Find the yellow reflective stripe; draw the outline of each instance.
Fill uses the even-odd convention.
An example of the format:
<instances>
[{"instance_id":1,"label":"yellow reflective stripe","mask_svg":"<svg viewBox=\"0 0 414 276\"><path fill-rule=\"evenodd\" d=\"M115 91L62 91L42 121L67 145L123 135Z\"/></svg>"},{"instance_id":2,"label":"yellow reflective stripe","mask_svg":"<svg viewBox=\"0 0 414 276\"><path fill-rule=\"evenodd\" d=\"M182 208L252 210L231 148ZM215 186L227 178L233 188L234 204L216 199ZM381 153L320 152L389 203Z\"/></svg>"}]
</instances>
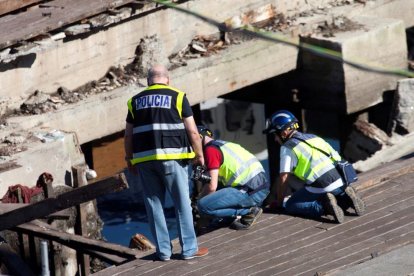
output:
<instances>
[{"instance_id":1,"label":"yellow reflective stripe","mask_svg":"<svg viewBox=\"0 0 414 276\"><path fill-rule=\"evenodd\" d=\"M185 93L180 90L170 86L161 84L157 84L150 86L145 89L146 90L163 89L167 89L172 90L178 93Z\"/></svg>"},{"instance_id":2,"label":"yellow reflective stripe","mask_svg":"<svg viewBox=\"0 0 414 276\"><path fill-rule=\"evenodd\" d=\"M177 89L167 85L157 84L150 86L144 90L166 89L172 90L178 93L176 104L176 107L178 111L180 118L182 118L182 109L183 99L185 95L185 93Z\"/></svg>"},{"instance_id":3,"label":"yellow reflective stripe","mask_svg":"<svg viewBox=\"0 0 414 276\"><path fill-rule=\"evenodd\" d=\"M134 119L134 115L132 105L132 99L133 98L129 99L127 103L128 109Z\"/></svg>"},{"instance_id":4,"label":"yellow reflective stripe","mask_svg":"<svg viewBox=\"0 0 414 276\"><path fill-rule=\"evenodd\" d=\"M301 179L306 179L306 175L308 171L309 172L311 165L312 152L310 147L306 147L303 143L299 143L293 148L293 152L295 153L298 158L298 162L296 168L294 169L295 175L299 177Z\"/></svg>"},{"instance_id":5,"label":"yellow reflective stripe","mask_svg":"<svg viewBox=\"0 0 414 276\"><path fill-rule=\"evenodd\" d=\"M182 120L182 106L183 102L184 94L183 92L178 92L177 100L176 103L176 107L180 117Z\"/></svg>"},{"instance_id":6,"label":"yellow reflective stripe","mask_svg":"<svg viewBox=\"0 0 414 276\"><path fill-rule=\"evenodd\" d=\"M322 163L319 159L317 163L305 178L309 180L311 180L311 182L315 181L316 179L314 175L317 173L319 175L323 175L325 172L331 170L329 169L333 169L328 165L332 164L332 161L329 159L325 159Z\"/></svg>"},{"instance_id":7,"label":"yellow reflective stripe","mask_svg":"<svg viewBox=\"0 0 414 276\"><path fill-rule=\"evenodd\" d=\"M320 176L321 175L333 168L332 160L323 153L317 149L310 146L303 142L299 142L293 149L293 150L298 157L298 164L295 170L296 176L304 180L308 183L313 183L316 179L316 174ZM319 138L314 138L306 141L315 147L321 148L328 153L329 151L328 144Z\"/></svg>"},{"instance_id":8,"label":"yellow reflective stripe","mask_svg":"<svg viewBox=\"0 0 414 276\"><path fill-rule=\"evenodd\" d=\"M244 160L238 159L240 166L228 180L225 184L225 186L236 186L239 184L243 184L256 175L253 175L257 169L253 167L256 165L257 168L257 161L258 162L256 158L252 158L249 160ZM235 158L236 160L239 158Z\"/></svg>"},{"instance_id":9,"label":"yellow reflective stripe","mask_svg":"<svg viewBox=\"0 0 414 276\"><path fill-rule=\"evenodd\" d=\"M243 174L239 175L231 185L232 187L236 187L239 185L245 185L247 181L251 179L257 175L262 172L264 172L262 168L260 167L256 168L250 168L250 171L248 175L246 176ZM244 181L241 181L242 179ZM240 178L241 180L239 180Z\"/></svg>"},{"instance_id":10,"label":"yellow reflective stripe","mask_svg":"<svg viewBox=\"0 0 414 276\"><path fill-rule=\"evenodd\" d=\"M135 164L147 161L160 160L170 160L191 159L195 157L195 153L193 152L189 152L191 153L182 153L162 154L156 154L143 157L139 158L135 158L131 160L131 164Z\"/></svg>"}]
</instances>

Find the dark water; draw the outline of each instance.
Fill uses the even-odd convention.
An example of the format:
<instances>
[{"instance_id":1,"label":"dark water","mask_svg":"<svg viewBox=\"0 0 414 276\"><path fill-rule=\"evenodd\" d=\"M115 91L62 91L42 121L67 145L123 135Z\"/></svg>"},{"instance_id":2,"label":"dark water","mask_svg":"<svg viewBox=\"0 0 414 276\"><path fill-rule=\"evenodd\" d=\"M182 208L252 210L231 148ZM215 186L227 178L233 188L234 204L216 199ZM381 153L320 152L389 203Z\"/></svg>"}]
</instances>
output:
<instances>
[{"instance_id":1,"label":"dark water","mask_svg":"<svg viewBox=\"0 0 414 276\"><path fill-rule=\"evenodd\" d=\"M126 169L124 172L128 182L129 188L121 192L113 193L97 198L98 210L100 216L104 223L102 234L107 241L113 243L128 246L132 236L138 233L142 234L154 243L154 239L149 228L148 221L143 200L142 190ZM173 239L177 237L177 231L174 210L171 198L167 195L165 204L164 213L167 219L167 223L171 238Z\"/></svg>"},{"instance_id":2,"label":"dark water","mask_svg":"<svg viewBox=\"0 0 414 276\"><path fill-rule=\"evenodd\" d=\"M137 233L143 234L145 236L154 243L154 239L150 231L144 207L142 206L139 208L135 208L135 210L131 210L113 213L114 212L109 212L104 208L100 208L99 214L104 222L104 227L102 233L105 239L109 242L129 247L130 238ZM177 233L174 212L174 208L166 209L167 223L170 233L170 238L173 239L177 237Z\"/></svg>"},{"instance_id":3,"label":"dark water","mask_svg":"<svg viewBox=\"0 0 414 276\"><path fill-rule=\"evenodd\" d=\"M134 181L134 177L129 174L127 170L123 170L129 185L129 189L119 192L110 194L97 198L98 210L100 216L104 223L102 234L107 241L113 243L128 246L132 236L138 233L142 234L154 243L154 239L150 231L143 201L142 189L136 181ZM170 234L170 238L174 239L178 237L175 217L173 204L171 199L167 193L164 211L167 220L167 224ZM262 163L267 172L268 163L266 159ZM190 194L192 189L190 182Z\"/></svg>"}]
</instances>

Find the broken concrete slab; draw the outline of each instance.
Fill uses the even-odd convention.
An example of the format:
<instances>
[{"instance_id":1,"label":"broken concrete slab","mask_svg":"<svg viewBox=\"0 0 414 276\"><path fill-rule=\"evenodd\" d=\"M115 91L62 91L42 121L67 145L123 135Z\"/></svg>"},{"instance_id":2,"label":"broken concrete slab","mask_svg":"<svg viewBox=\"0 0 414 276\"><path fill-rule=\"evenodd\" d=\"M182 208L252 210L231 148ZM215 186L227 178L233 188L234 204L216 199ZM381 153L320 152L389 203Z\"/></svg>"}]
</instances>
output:
<instances>
[{"instance_id":1,"label":"broken concrete slab","mask_svg":"<svg viewBox=\"0 0 414 276\"><path fill-rule=\"evenodd\" d=\"M34 186L39 175L45 172L51 173L57 185L72 185L71 172L71 167L75 165L85 163L84 156L80 148L80 145L74 133L66 133L62 131L57 131L53 129L39 128L32 133L33 137L25 142L25 150L16 153L9 157L2 157L2 170L0 174L0 195L4 195L10 185L21 184L27 186ZM13 166L3 166L6 164L13 164Z\"/></svg>"},{"instance_id":2,"label":"broken concrete slab","mask_svg":"<svg viewBox=\"0 0 414 276\"><path fill-rule=\"evenodd\" d=\"M400 0L395 0L391 1L385 0L376 0L374 1L367 1L366 5L366 10L364 11L364 15L369 16L381 18L392 18L399 19L403 20L405 25L408 28L414 26L414 1Z\"/></svg>"},{"instance_id":3,"label":"broken concrete slab","mask_svg":"<svg viewBox=\"0 0 414 276\"><path fill-rule=\"evenodd\" d=\"M207 58L196 59L187 61L187 66L174 69L172 73L172 80L173 84L187 92L189 100L193 104L220 96L255 83L295 69L296 67L297 48L281 44L277 44L260 40L252 40L239 45L234 45L229 49L222 50L219 55L213 55Z\"/></svg>"},{"instance_id":4,"label":"broken concrete slab","mask_svg":"<svg viewBox=\"0 0 414 276\"><path fill-rule=\"evenodd\" d=\"M395 82L402 77L391 75L386 75L358 69L349 65L344 65L342 62L320 57L308 51L303 51L301 57L301 66L300 70L303 76L302 99L313 106L318 106L334 110L341 110L349 114L372 106L382 101L382 93L387 90L395 89ZM404 24L401 20L381 18L365 17L359 16L351 19L361 27L348 31L335 32L333 37L314 36L301 38L301 42L324 47L338 52L344 60L354 61L362 65L384 66L388 68L407 68L407 49Z\"/></svg>"},{"instance_id":5,"label":"broken concrete slab","mask_svg":"<svg viewBox=\"0 0 414 276\"><path fill-rule=\"evenodd\" d=\"M192 105L223 94L271 77L277 74L282 74L292 70L296 67L297 48L263 41L252 40L242 45L235 45L231 52L227 49L222 51L222 55L195 60L187 60L187 66L177 68L170 72L171 85L178 88L187 93L187 97ZM125 121L127 109L126 104L128 99L137 93L143 90L146 83L145 79L139 79L136 84L122 87L103 93L92 95L79 102L69 105L63 105L57 110L35 115L27 116L12 116L6 119L10 127L3 130L3 134L14 128L29 130L35 127L44 127L76 133L80 144L88 142L123 130L125 126Z\"/></svg>"},{"instance_id":6,"label":"broken concrete slab","mask_svg":"<svg viewBox=\"0 0 414 276\"><path fill-rule=\"evenodd\" d=\"M397 91L396 90L397 96L396 94L397 101L396 105L397 105L396 111L397 111L395 120L396 125L394 128L395 131L400 134L405 134L414 132L414 79L405 79L399 81Z\"/></svg>"},{"instance_id":7,"label":"broken concrete slab","mask_svg":"<svg viewBox=\"0 0 414 276\"><path fill-rule=\"evenodd\" d=\"M376 152L368 158L364 160L358 161L353 164L356 170L363 172L373 169L379 166L398 159L410 155L414 152L414 133L412 133L407 135L403 136L394 135L389 146L384 146L381 150Z\"/></svg>"},{"instance_id":8,"label":"broken concrete slab","mask_svg":"<svg viewBox=\"0 0 414 276\"><path fill-rule=\"evenodd\" d=\"M354 127L349 137L347 142L344 147L344 158L352 162L355 160L365 160L384 147L388 145L391 145L390 140L386 133L374 125L364 120L358 120L354 123Z\"/></svg>"},{"instance_id":9,"label":"broken concrete slab","mask_svg":"<svg viewBox=\"0 0 414 276\"><path fill-rule=\"evenodd\" d=\"M109 92L93 95L87 99L80 102L63 107L56 111L30 116L30 120L26 120L28 116L17 116L8 118L7 122L12 126L27 130L37 127L43 127L51 129L59 129L68 132L76 133L79 145L105 136L109 133L117 133L125 128L125 121L127 109L126 104L128 99L144 89L134 85L113 90Z\"/></svg>"},{"instance_id":10,"label":"broken concrete slab","mask_svg":"<svg viewBox=\"0 0 414 276\"><path fill-rule=\"evenodd\" d=\"M136 49L142 37L149 37L158 34L162 39L166 56L176 53L191 41L194 36L211 34L217 32L217 28L192 16L169 9L153 9L149 10L144 7L137 10L135 14L124 22L118 23L85 35L85 33L77 39L73 37L64 42L60 41L50 43L46 46L37 46L10 58L1 59L0 68L0 82L2 86L0 99L5 99L5 107L0 106L1 115L8 110L17 109L27 96L31 94L36 90L41 90L52 95L58 87L64 86L71 90L75 89L90 81L100 79L111 66L120 66L128 64L135 58ZM360 14L378 5L383 5L384 0L369 1L369 6L355 3L351 5L345 1L311 0L299 0L293 1L275 0L265 3L261 0L249 0L232 3L216 0L212 1L192 1L180 4L189 9L202 14L220 22L241 14L247 14L252 10L260 9L265 4L272 4L277 14L282 14L287 18L291 17L293 22L297 16L315 13L326 16L331 11L347 6L356 14ZM401 1L394 0L387 4L392 9L392 3ZM74 31L75 32L83 32L82 28ZM124 14L121 9L120 15L123 19ZM181 27L184 21L187 28ZM411 2L405 5L411 7ZM145 16L139 15L145 12Z\"/></svg>"}]
</instances>

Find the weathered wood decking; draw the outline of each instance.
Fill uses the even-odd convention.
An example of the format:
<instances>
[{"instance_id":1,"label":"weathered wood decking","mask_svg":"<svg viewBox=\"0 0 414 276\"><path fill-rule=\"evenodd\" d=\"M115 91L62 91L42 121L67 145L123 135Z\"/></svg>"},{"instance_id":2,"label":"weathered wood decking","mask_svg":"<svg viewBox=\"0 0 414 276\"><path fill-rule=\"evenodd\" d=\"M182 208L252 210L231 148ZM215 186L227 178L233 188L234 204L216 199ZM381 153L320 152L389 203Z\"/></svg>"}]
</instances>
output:
<instances>
[{"instance_id":1,"label":"weathered wood decking","mask_svg":"<svg viewBox=\"0 0 414 276\"><path fill-rule=\"evenodd\" d=\"M414 241L414 174L410 166L405 167L399 162L379 169L363 176L357 186L367 205L367 213L360 217L349 215L343 224L338 225L323 221L317 221L280 214L264 213L258 222L250 231L235 231L225 228L214 231L199 237L199 246L208 247L210 251L209 255L203 258L184 261L179 259L179 248L175 248L176 253L169 262L152 261L152 256L135 260L119 266L108 268L93 275L232 275L310 275L330 273L342 268L360 263ZM404 174L384 182L378 181L386 179L393 174L390 170L390 166L394 166L394 172L400 168L406 170Z\"/></svg>"},{"instance_id":2,"label":"weathered wood decking","mask_svg":"<svg viewBox=\"0 0 414 276\"><path fill-rule=\"evenodd\" d=\"M0 23L2 27L0 30L0 49L14 44L22 40L30 39L39 35L45 34L50 31L86 18L117 7L133 2L132 0L90 0L86 1L78 0L54 0L41 5L37 7L21 13L4 16L0 18ZM0 7L0 13L9 12L20 7L24 4L22 3L13 7ZM0 4L8 4L3 1ZM39 1L31 1L34 3Z\"/></svg>"}]
</instances>

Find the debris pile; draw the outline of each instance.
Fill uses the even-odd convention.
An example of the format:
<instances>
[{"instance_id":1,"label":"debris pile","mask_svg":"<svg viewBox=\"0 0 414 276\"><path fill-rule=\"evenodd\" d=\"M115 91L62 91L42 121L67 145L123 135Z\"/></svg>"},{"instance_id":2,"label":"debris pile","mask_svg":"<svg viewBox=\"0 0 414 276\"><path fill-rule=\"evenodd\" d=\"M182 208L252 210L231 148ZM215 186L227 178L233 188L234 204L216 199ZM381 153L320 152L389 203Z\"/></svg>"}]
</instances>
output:
<instances>
[{"instance_id":1,"label":"debris pile","mask_svg":"<svg viewBox=\"0 0 414 276\"><path fill-rule=\"evenodd\" d=\"M0 145L0 159L1 161L1 157L10 156L11 156L16 153L26 151L28 147L24 146L24 142L28 140L28 138L24 135L17 133L11 133L11 134L7 136L0 140L1 144Z\"/></svg>"},{"instance_id":2,"label":"debris pile","mask_svg":"<svg viewBox=\"0 0 414 276\"><path fill-rule=\"evenodd\" d=\"M365 160L384 147L392 145L390 138L385 132L373 124L368 122L364 120L359 119L354 123L353 130L350 135L344 149L345 156L344 157L351 162L355 162L359 160Z\"/></svg>"},{"instance_id":3,"label":"debris pile","mask_svg":"<svg viewBox=\"0 0 414 276\"><path fill-rule=\"evenodd\" d=\"M336 33L356 30L363 29L363 25L352 21L344 16L339 16L335 17L332 17L332 20L322 22L316 26L315 32L316 34L320 34L324 37L334 37L335 32Z\"/></svg>"},{"instance_id":4,"label":"debris pile","mask_svg":"<svg viewBox=\"0 0 414 276\"><path fill-rule=\"evenodd\" d=\"M188 60L212 56L232 46L254 38L250 35L245 33L239 29L247 24L264 31L290 33L296 27L302 24L297 20L299 16L309 16L319 13L326 13L332 5L338 6L352 4L354 1L336 1L326 6L317 7L309 14L301 14L289 17L279 12L271 5L266 5L256 10L249 11L225 20L222 24L235 31L229 32L222 32L210 35L197 35L181 50L162 60L156 60L160 63L170 63L170 70L182 66L186 66ZM110 67L105 76L98 80L93 80L74 90L70 90L65 87L60 87L56 92L52 94L37 90L21 105L19 110L11 111L16 115L32 115L50 112L58 109L64 105L76 103L85 99L90 96L115 89L124 86L139 83L139 79L144 78L145 72L149 64L162 55L162 45L157 36L143 38L137 47L136 56L133 62L125 66ZM335 32L351 30L362 27L344 17L336 17L331 20L299 30L300 35L308 35L319 33L330 38ZM90 29L81 27L87 22L95 26L106 26L124 20L137 12L129 7L96 16L75 26L90 32ZM66 30L65 35L77 35L82 32L70 26L70 31Z\"/></svg>"},{"instance_id":5,"label":"debris pile","mask_svg":"<svg viewBox=\"0 0 414 276\"><path fill-rule=\"evenodd\" d=\"M55 94L47 94L37 89L20 107L21 108L13 113L16 115L31 115L40 114L56 110L60 107L64 105L76 103L90 96L115 89L119 87L125 86L136 83L140 76L135 72L131 70L127 70L124 66L120 66L116 67L111 67L106 75L97 81L92 81L74 90L70 90L64 87L59 87Z\"/></svg>"},{"instance_id":6,"label":"debris pile","mask_svg":"<svg viewBox=\"0 0 414 276\"><path fill-rule=\"evenodd\" d=\"M98 80L93 80L78 88L73 90L63 87L58 88L56 92L52 94L48 94L41 91L37 90L19 107L21 108L13 113L16 115L31 115L40 114L56 110L60 107L64 105L76 103L89 97L89 96L113 90L117 88L135 84L141 85L139 82L140 79L145 78L146 71L152 63L166 63L162 58L162 46L159 39L155 36L143 38L137 48L135 58L130 64L110 67L105 75Z\"/></svg>"},{"instance_id":7,"label":"debris pile","mask_svg":"<svg viewBox=\"0 0 414 276\"><path fill-rule=\"evenodd\" d=\"M200 35L194 37L192 41L177 53L171 55L169 58L171 65L170 70L180 66L187 66L186 60L190 59L194 59L202 57L207 57L217 53L222 50L227 48L231 42L228 39L227 42L219 35L215 35L207 36Z\"/></svg>"}]
</instances>

